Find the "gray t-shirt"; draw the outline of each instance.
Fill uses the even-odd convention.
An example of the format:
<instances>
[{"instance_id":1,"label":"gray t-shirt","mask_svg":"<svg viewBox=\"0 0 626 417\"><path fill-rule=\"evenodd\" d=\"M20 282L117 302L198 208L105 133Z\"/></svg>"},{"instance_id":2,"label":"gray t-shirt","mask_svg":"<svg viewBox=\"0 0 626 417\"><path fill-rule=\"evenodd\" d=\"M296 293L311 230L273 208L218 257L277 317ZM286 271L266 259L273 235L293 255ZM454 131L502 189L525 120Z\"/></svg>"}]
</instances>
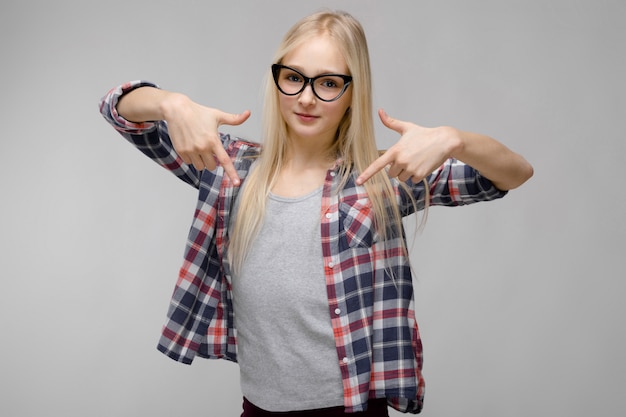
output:
<instances>
[{"instance_id":1,"label":"gray t-shirt","mask_svg":"<svg viewBox=\"0 0 626 417\"><path fill-rule=\"evenodd\" d=\"M263 226L248 255L240 275L232 278L233 300L238 341L238 360L240 367L242 392L247 399L260 408L276 412L338 406L343 405L342 379L332 330L323 265L320 237L320 224L322 188L300 198L285 198L273 195L269 197Z\"/></svg>"}]
</instances>

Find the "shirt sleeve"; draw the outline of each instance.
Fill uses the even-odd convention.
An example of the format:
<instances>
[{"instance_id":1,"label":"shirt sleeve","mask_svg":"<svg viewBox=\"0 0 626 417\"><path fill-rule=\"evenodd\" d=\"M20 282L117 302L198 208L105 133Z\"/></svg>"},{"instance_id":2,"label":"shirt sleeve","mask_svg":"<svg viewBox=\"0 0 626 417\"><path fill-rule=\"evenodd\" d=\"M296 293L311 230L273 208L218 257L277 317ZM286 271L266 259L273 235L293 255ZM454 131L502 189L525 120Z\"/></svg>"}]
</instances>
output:
<instances>
[{"instance_id":1,"label":"shirt sleeve","mask_svg":"<svg viewBox=\"0 0 626 417\"><path fill-rule=\"evenodd\" d=\"M117 105L120 99L123 95L136 89L145 86L158 88L158 85L145 81L138 80L129 82L113 88L101 99L99 104L100 112L107 122L111 124L114 129L121 133L130 133L139 134L154 129L156 123L152 122L135 123L127 120L120 116L117 111Z\"/></svg>"},{"instance_id":2,"label":"shirt sleeve","mask_svg":"<svg viewBox=\"0 0 626 417\"><path fill-rule=\"evenodd\" d=\"M470 166L451 157L425 179L428 186L428 204L434 206L459 206L498 199L503 197L508 193L495 187L492 182ZM425 205L426 192L424 182L414 184L409 180L407 185L417 203L417 210L423 209ZM401 193L401 202L404 214L409 214L415 211L414 205L406 193Z\"/></svg>"},{"instance_id":3,"label":"shirt sleeve","mask_svg":"<svg viewBox=\"0 0 626 417\"><path fill-rule=\"evenodd\" d=\"M165 121L160 121L136 123L125 119L119 115L116 108L120 98L124 95L137 88L146 86L158 88L156 84L145 81L132 81L111 89L100 101L99 106L100 112L107 122L129 142L145 155L164 168L171 172L186 183L198 188L200 181L200 173L191 165L186 164L177 153L172 144Z\"/></svg>"}]
</instances>

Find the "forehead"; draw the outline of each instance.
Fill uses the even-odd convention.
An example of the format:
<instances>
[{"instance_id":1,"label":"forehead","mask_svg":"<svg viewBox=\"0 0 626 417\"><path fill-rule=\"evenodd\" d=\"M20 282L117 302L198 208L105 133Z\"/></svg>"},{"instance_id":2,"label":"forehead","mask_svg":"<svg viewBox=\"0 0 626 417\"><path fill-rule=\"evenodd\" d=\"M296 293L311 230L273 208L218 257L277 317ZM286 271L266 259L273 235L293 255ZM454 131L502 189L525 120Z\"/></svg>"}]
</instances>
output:
<instances>
[{"instance_id":1,"label":"forehead","mask_svg":"<svg viewBox=\"0 0 626 417\"><path fill-rule=\"evenodd\" d=\"M347 73L348 70L346 61L335 40L326 35L317 35L303 41L283 57L282 62L283 64L297 69L309 76L325 73Z\"/></svg>"}]
</instances>

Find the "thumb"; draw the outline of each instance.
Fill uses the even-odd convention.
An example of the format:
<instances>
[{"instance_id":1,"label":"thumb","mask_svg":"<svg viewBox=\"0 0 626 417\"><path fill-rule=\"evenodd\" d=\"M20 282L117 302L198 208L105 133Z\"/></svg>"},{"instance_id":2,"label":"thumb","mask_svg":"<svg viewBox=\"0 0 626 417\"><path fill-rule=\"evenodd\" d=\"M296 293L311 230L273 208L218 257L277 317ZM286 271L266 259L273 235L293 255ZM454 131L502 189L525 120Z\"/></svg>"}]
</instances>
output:
<instances>
[{"instance_id":1,"label":"thumb","mask_svg":"<svg viewBox=\"0 0 626 417\"><path fill-rule=\"evenodd\" d=\"M384 109L379 109L378 113L381 120L384 125L388 128L395 131L400 134L403 134L406 129L406 122L395 119L391 117L386 113Z\"/></svg>"},{"instance_id":2,"label":"thumb","mask_svg":"<svg viewBox=\"0 0 626 417\"><path fill-rule=\"evenodd\" d=\"M249 110L245 110L245 111L239 114L235 114L220 112L219 117L219 124L222 125L233 125L231 126L239 125L243 123L250 117L251 113Z\"/></svg>"}]
</instances>

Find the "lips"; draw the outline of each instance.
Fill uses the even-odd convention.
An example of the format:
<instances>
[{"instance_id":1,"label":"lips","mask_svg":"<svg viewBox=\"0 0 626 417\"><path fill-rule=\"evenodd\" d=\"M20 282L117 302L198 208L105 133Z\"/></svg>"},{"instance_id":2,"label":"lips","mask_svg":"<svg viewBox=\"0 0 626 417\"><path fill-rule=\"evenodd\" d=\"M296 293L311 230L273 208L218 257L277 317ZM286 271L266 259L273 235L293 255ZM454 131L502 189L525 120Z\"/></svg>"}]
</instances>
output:
<instances>
[{"instance_id":1,"label":"lips","mask_svg":"<svg viewBox=\"0 0 626 417\"><path fill-rule=\"evenodd\" d=\"M310 122L315 120L319 118L319 116L312 115L304 113L295 113L297 117L301 120L305 122Z\"/></svg>"}]
</instances>

